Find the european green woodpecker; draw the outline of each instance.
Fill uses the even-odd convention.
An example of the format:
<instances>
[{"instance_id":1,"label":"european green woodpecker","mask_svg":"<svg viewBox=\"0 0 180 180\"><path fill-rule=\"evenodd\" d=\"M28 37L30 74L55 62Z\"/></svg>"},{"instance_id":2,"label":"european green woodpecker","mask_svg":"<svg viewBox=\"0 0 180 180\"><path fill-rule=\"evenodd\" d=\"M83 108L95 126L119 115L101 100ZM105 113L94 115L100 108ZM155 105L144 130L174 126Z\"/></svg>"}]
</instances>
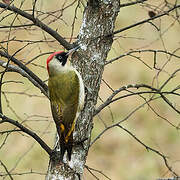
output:
<instances>
[{"instance_id":1,"label":"european green woodpecker","mask_svg":"<svg viewBox=\"0 0 180 180\"><path fill-rule=\"evenodd\" d=\"M55 52L48 57L47 62L47 68L49 76L48 84L51 109L54 121L56 125L58 136L59 134L60 153L60 157L62 161L66 150L68 157L69 161L71 160L71 156L73 144L73 133L75 126L76 119L78 118L80 112L83 108L84 102L84 86L83 81L80 74L75 68L70 65L70 62L68 62L68 55L77 49L76 47L68 52L61 51Z\"/></svg>"}]
</instances>

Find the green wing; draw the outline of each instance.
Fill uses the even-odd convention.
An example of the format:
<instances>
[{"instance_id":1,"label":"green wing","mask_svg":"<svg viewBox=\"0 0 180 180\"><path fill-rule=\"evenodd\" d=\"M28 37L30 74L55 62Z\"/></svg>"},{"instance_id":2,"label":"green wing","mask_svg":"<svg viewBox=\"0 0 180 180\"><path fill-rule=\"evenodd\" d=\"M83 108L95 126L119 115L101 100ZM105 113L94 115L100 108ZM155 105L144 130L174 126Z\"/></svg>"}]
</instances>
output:
<instances>
[{"instance_id":1,"label":"green wing","mask_svg":"<svg viewBox=\"0 0 180 180\"><path fill-rule=\"evenodd\" d=\"M66 143L68 142L69 138L72 133L74 129L76 117L77 109L78 111L79 91L80 86L79 84L79 80L77 75L74 71L70 71L66 73L60 73L56 76L54 76L50 77L48 83L50 99L51 103L51 107L53 118L56 124L57 130L60 137L60 139L64 139Z\"/></svg>"}]
</instances>

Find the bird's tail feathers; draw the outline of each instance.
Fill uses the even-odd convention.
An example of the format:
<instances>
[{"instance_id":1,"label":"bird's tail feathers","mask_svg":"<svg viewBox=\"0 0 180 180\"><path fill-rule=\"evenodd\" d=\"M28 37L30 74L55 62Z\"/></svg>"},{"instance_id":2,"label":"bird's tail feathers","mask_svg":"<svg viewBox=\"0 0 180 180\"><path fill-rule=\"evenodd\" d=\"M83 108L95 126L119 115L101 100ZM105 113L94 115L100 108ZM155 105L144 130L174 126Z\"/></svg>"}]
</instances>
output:
<instances>
[{"instance_id":1,"label":"bird's tail feathers","mask_svg":"<svg viewBox=\"0 0 180 180\"><path fill-rule=\"evenodd\" d=\"M59 151L61 151L60 155L60 159L63 160L64 155L67 150L68 161L69 160L70 162L71 158L72 151L73 145L73 132L69 137L68 142L65 142L65 139L62 135L60 138L60 146L61 150Z\"/></svg>"}]
</instances>

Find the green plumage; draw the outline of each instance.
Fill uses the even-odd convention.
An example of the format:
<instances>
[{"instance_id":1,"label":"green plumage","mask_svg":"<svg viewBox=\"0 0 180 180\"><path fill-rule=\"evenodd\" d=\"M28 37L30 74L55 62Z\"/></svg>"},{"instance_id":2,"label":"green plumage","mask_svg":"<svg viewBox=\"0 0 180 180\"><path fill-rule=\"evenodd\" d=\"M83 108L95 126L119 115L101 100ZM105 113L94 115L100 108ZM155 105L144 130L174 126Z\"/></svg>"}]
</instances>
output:
<instances>
[{"instance_id":1,"label":"green plumage","mask_svg":"<svg viewBox=\"0 0 180 180\"><path fill-rule=\"evenodd\" d=\"M60 70L57 74L53 75L51 75L50 74L48 83L50 99L51 103L51 107L53 118L55 122L58 134L60 138L61 154L61 159L63 159L64 154L66 150L67 150L69 161L71 158L71 154L73 142L73 132L75 124L76 116L77 110L78 112L79 95L80 87L79 80L77 74L73 71L70 70L66 72L60 72Z\"/></svg>"}]
</instances>

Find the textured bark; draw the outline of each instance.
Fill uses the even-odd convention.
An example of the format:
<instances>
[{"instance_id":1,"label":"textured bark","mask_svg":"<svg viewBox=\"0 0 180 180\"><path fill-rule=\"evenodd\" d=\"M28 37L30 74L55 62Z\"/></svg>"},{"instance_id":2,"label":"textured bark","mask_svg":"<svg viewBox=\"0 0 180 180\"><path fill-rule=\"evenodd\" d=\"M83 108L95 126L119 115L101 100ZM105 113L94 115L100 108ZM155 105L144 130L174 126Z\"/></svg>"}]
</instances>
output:
<instances>
[{"instance_id":1,"label":"textured bark","mask_svg":"<svg viewBox=\"0 0 180 180\"><path fill-rule=\"evenodd\" d=\"M81 46L81 50L74 54L72 58L72 63L81 74L85 85L85 89L86 95L84 108L76 123L76 127L73 134L75 142L79 142L87 138L89 138L83 142L83 147L82 145L78 145L73 148L73 152L70 163L68 162L66 157L64 157L64 163L60 162L56 156L52 159L50 161L48 172L46 179L50 180L55 179L72 180L81 179L89 148L90 141L91 137L91 133L93 126L93 120L92 122L93 115L97 101L98 94L100 87L103 72L104 68L104 62L111 47L113 41L113 37L108 35L113 32L114 28L114 24L118 13L120 4L119 0L105 0L99 1L95 0L91 0L85 9L82 24L78 38ZM58 150L58 148L55 149Z\"/></svg>"}]
</instances>

